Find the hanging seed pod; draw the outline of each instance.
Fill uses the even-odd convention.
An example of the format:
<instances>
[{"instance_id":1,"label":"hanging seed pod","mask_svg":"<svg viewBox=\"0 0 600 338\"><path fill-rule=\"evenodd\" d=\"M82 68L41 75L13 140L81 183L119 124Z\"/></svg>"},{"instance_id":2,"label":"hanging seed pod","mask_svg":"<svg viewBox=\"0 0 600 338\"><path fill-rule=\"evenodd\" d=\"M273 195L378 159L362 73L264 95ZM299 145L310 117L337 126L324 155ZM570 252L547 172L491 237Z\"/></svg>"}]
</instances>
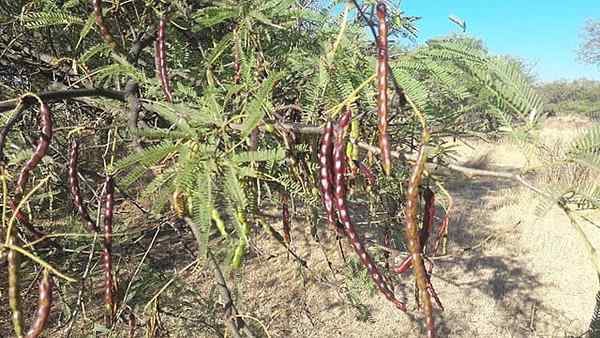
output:
<instances>
[{"instance_id":1,"label":"hanging seed pod","mask_svg":"<svg viewBox=\"0 0 600 338\"><path fill-rule=\"evenodd\" d=\"M21 303L21 297L19 289L19 281L20 277L19 272L19 255L15 250L9 249L7 254L8 272L8 291L9 305L12 312L12 317L13 327L16 337L23 337L23 315ZM14 245L14 234L8 234L9 238L9 244Z\"/></svg>"},{"instance_id":2,"label":"hanging seed pod","mask_svg":"<svg viewBox=\"0 0 600 338\"><path fill-rule=\"evenodd\" d=\"M225 227L225 224L219 212L216 208L213 208L211 213L211 217L212 221L214 221L216 226L220 233L223 238L228 238L228 234Z\"/></svg>"},{"instance_id":3,"label":"hanging seed pod","mask_svg":"<svg viewBox=\"0 0 600 338\"><path fill-rule=\"evenodd\" d=\"M412 268L413 260L413 259L411 255L409 255L396 267L392 268L392 271L396 273L403 273L407 271L411 266Z\"/></svg>"},{"instance_id":4,"label":"hanging seed pod","mask_svg":"<svg viewBox=\"0 0 600 338\"><path fill-rule=\"evenodd\" d=\"M282 221L283 225L284 241L289 245L291 240L290 235L290 231L291 227L290 223L289 204L289 199L288 194L284 192L282 195L282 202L281 200L282 206Z\"/></svg>"},{"instance_id":5,"label":"hanging seed pod","mask_svg":"<svg viewBox=\"0 0 600 338\"><path fill-rule=\"evenodd\" d=\"M114 303L113 288L112 259L112 238L113 224L114 202L114 182L112 176L107 175L104 190L105 194L104 198L105 202L104 219L104 233L103 250L101 255L102 261L102 265L104 272L104 301L106 309L106 322L109 327L112 323L112 319L115 307Z\"/></svg>"},{"instance_id":6,"label":"hanging seed pod","mask_svg":"<svg viewBox=\"0 0 600 338\"><path fill-rule=\"evenodd\" d=\"M71 144L69 154L68 173L70 192L73 203L79 214L81 219L91 233L95 233L100 232L95 222L90 217L86 207L83 204L79 185L78 174L79 146L78 142L74 139Z\"/></svg>"},{"instance_id":7,"label":"hanging seed pod","mask_svg":"<svg viewBox=\"0 0 600 338\"><path fill-rule=\"evenodd\" d=\"M376 177L370 168L363 162L359 160L355 160L354 162L363 176L368 180L369 185L374 186L377 184L377 179Z\"/></svg>"},{"instance_id":8,"label":"hanging seed pod","mask_svg":"<svg viewBox=\"0 0 600 338\"><path fill-rule=\"evenodd\" d=\"M319 172L319 177L321 194L327 217L327 221L331 228L335 230L338 235L343 234L343 230L336 221L334 206L333 183L333 172L332 153L334 137L333 126L332 122L328 121L325 127L323 136L320 143L319 160L320 165Z\"/></svg>"},{"instance_id":9,"label":"hanging seed pod","mask_svg":"<svg viewBox=\"0 0 600 338\"><path fill-rule=\"evenodd\" d=\"M239 241L233 255L232 260L231 266L235 269L239 269L241 266L241 262L246 252L248 237L250 233L250 227L246 220L246 216L243 210L238 209L236 213L236 218L239 224Z\"/></svg>"},{"instance_id":10,"label":"hanging seed pod","mask_svg":"<svg viewBox=\"0 0 600 338\"><path fill-rule=\"evenodd\" d=\"M40 102L40 129L41 133L35 150L32 156L25 164L18 177L15 189L15 195L20 196L22 195L29 176L31 172L38 164L47 153L52 136L52 130L53 126L51 114L46 103Z\"/></svg>"},{"instance_id":11,"label":"hanging seed pod","mask_svg":"<svg viewBox=\"0 0 600 338\"><path fill-rule=\"evenodd\" d=\"M100 30L101 37L105 42L112 50L117 50L118 46L114 38L110 32L104 20L102 9L102 0L92 0L96 24Z\"/></svg>"},{"instance_id":12,"label":"hanging seed pod","mask_svg":"<svg viewBox=\"0 0 600 338\"><path fill-rule=\"evenodd\" d=\"M166 20L164 16L161 16L159 23L159 27L157 35L157 39L155 45L155 60L157 71L165 97L166 101L170 103L173 101L166 60L166 45L165 41L166 37Z\"/></svg>"},{"instance_id":13,"label":"hanging seed pod","mask_svg":"<svg viewBox=\"0 0 600 338\"><path fill-rule=\"evenodd\" d=\"M426 187L423 192L423 196L425 201L425 204L423 212L423 225L421 229L419 234L420 238L420 244L423 251L431 234L433 225L433 221L435 216L435 196L432 190L428 187Z\"/></svg>"},{"instance_id":14,"label":"hanging seed pod","mask_svg":"<svg viewBox=\"0 0 600 338\"><path fill-rule=\"evenodd\" d=\"M417 286L420 295L423 300L423 307L426 319L427 331L427 336L431 338L435 337L435 324L433 318L433 312L431 300L428 294L428 276L425 269L423 255L417 222L417 208L419 193L419 186L421 182L426 159L425 150L425 146L423 143L419 149L417 158L409 181L406 199L407 200L406 211L406 237L408 240L408 247L411 254L413 266L414 266Z\"/></svg>"},{"instance_id":15,"label":"hanging seed pod","mask_svg":"<svg viewBox=\"0 0 600 338\"><path fill-rule=\"evenodd\" d=\"M178 218L183 218L186 214L187 216L186 204L186 200L185 196L181 191L177 190L173 192L171 205L175 213Z\"/></svg>"},{"instance_id":16,"label":"hanging seed pod","mask_svg":"<svg viewBox=\"0 0 600 338\"><path fill-rule=\"evenodd\" d=\"M234 32L234 66L234 84L240 84L241 82L242 75L241 60L241 49L238 32L236 29Z\"/></svg>"},{"instance_id":17,"label":"hanging seed pod","mask_svg":"<svg viewBox=\"0 0 600 338\"><path fill-rule=\"evenodd\" d=\"M47 153L52 137L53 132L52 130L53 126L51 113L46 103L45 103L40 100L40 116L39 121L41 134L38 140L36 148L33 153L31 158L24 165L20 172L15 185L15 195L14 199L10 201L11 208L15 214L15 218L21 222L25 228L32 233L35 239L42 238L43 234L35 229L30 223L26 215L20 210L17 211L17 206L22 196L30 174L35 168Z\"/></svg>"},{"instance_id":18,"label":"hanging seed pod","mask_svg":"<svg viewBox=\"0 0 600 338\"><path fill-rule=\"evenodd\" d=\"M43 331L45 327L48 320L51 306L52 302L52 289L53 283L48 270L44 269L39 285L39 298L37 314L34 322L30 329L27 333L26 338L37 338Z\"/></svg>"},{"instance_id":19,"label":"hanging seed pod","mask_svg":"<svg viewBox=\"0 0 600 338\"><path fill-rule=\"evenodd\" d=\"M345 131L350 121L351 115L349 108L346 113L340 120L338 129L336 131L336 140L333 152L334 170L335 198L336 207L338 211L339 218L344 227L345 232L361 262L367 269L369 274L382 294L398 308L403 311L406 311L406 305L396 298L393 291L388 285L379 270L375 262L373 261L357 233L352 223L346 203L345 163L346 162L345 149Z\"/></svg>"},{"instance_id":20,"label":"hanging seed pod","mask_svg":"<svg viewBox=\"0 0 600 338\"><path fill-rule=\"evenodd\" d=\"M386 175L391 175L391 154L389 141L387 116L388 108L387 86L388 76L388 56L386 16L386 6L382 0L377 5L376 9L378 20L378 26L379 30L378 39L378 68L377 72L378 84L378 101L377 99L378 112L379 144L382 158L383 168Z\"/></svg>"}]
</instances>

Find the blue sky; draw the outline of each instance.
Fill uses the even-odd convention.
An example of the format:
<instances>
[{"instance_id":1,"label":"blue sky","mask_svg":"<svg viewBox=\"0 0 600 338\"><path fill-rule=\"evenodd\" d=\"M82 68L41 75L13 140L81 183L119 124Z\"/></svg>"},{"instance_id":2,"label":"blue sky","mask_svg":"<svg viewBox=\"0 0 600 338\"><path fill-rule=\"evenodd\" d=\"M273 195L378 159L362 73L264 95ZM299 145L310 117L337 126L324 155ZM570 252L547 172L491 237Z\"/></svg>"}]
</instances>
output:
<instances>
[{"instance_id":1,"label":"blue sky","mask_svg":"<svg viewBox=\"0 0 600 338\"><path fill-rule=\"evenodd\" d=\"M600 67L581 64L576 58L576 50L581 42L581 32L586 18L600 19L600 0L575 0L566 2L534 0L528 1L506 0L502 1L446 0L425 1L421 0L403 0L400 8L408 15L422 16L418 23L420 31L419 42L461 30L447 18L450 14L466 21L468 34L482 40L493 54L509 54L523 58L533 65L533 69L540 81L550 81L563 79L570 80L580 78L600 80Z\"/></svg>"}]
</instances>

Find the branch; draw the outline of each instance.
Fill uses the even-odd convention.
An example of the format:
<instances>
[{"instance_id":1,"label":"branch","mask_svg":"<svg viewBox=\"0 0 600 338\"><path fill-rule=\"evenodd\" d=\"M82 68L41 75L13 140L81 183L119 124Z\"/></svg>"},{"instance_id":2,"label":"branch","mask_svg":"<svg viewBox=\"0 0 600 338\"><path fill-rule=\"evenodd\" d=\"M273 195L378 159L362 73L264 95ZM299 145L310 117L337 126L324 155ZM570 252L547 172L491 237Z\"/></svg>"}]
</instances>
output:
<instances>
[{"instance_id":1,"label":"branch","mask_svg":"<svg viewBox=\"0 0 600 338\"><path fill-rule=\"evenodd\" d=\"M70 99L84 97L103 97L123 102L126 101L125 97L126 93L122 91L111 90L102 88L82 88L80 89L72 89L48 92L44 92L37 94L44 102L58 100ZM0 102L0 113L2 113L14 109L20 100L18 98ZM28 96L22 100L25 109L30 105L35 103L35 98L32 96Z\"/></svg>"},{"instance_id":2,"label":"branch","mask_svg":"<svg viewBox=\"0 0 600 338\"><path fill-rule=\"evenodd\" d=\"M231 332L234 338L242 338L240 331L244 332L248 337L255 338L255 335L248 329L247 325L238 314L232 296L231 292L227 286L223 273L220 268L218 263L211 251L207 247L208 258L211 264L216 282L221 294L222 299L224 303L225 316L224 323ZM190 217L184 217L183 219L188 226L192 229L198 229Z\"/></svg>"}]
</instances>

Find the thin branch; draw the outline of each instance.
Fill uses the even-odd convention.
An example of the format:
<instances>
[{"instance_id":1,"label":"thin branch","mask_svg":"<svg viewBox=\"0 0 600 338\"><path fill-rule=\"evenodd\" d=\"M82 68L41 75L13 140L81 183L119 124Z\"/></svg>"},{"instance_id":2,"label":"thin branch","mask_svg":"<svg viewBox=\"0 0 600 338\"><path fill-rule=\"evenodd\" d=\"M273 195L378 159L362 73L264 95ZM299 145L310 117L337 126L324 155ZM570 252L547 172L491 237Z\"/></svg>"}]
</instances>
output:
<instances>
[{"instance_id":1,"label":"thin branch","mask_svg":"<svg viewBox=\"0 0 600 338\"><path fill-rule=\"evenodd\" d=\"M79 89L72 89L47 92L43 92L36 95L44 102L56 100L73 99L83 97L103 97L123 102L125 102L126 93L123 91L119 91L101 88L83 88ZM18 98L0 102L0 113L2 113L14 109L18 104L19 100ZM34 96L28 96L22 100L24 108L26 108L30 105L36 102Z\"/></svg>"}]
</instances>

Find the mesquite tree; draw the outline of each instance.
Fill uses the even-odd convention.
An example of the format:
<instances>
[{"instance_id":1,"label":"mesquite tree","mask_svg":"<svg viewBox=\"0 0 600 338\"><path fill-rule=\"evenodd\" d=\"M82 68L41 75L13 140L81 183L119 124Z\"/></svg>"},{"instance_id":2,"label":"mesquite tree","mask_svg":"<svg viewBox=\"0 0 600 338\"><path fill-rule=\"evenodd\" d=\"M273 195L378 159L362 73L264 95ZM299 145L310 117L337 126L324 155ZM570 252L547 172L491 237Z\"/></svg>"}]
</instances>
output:
<instances>
[{"instance_id":1,"label":"mesquite tree","mask_svg":"<svg viewBox=\"0 0 600 338\"><path fill-rule=\"evenodd\" d=\"M435 305L444 310L434 288L428 258L445 246L450 215L432 230L434 194L445 193L444 183L427 169L431 162L472 175L489 175L517 181L537 191L573 216L573 201L598 207L599 188L571 194L544 193L518 175L480 171L455 165L444 146L446 138L478 132L478 123L464 123L482 103L473 104L473 96L484 101L498 125L525 139L538 120L541 102L518 68L464 38L446 38L408 49L390 41L414 38L416 17L407 16L389 2L344 2L341 13L337 2L274 0L214 1L46 1L1 5L0 33L3 130L0 134L0 150L3 181L13 176L3 193L15 212L6 212L0 233L6 250L10 306L16 335L23 335L23 313L19 286L23 271L19 271L16 232L29 248L44 247L24 269L43 267L38 315L28 336L38 336L51 315L53 277L73 280L51 266L75 259L74 240L44 235L61 232L54 228L40 229L30 223L55 215L38 207L33 215L24 213L25 204L47 206L49 210L76 214L86 238L101 236L103 246L89 251L88 261L76 269L84 281L90 277L102 288L106 331L114 330L128 318L128 332L135 332L137 317L146 316L149 333L160 329L157 311L161 287L149 286L145 293L154 294L143 309L128 297L131 283L120 281L112 251L126 252L138 242L115 233L128 225L119 216L120 201L127 200L144 214L145 219L158 223L171 221L188 226L197 244L191 251L214 272L215 280L225 304L223 323L234 336L253 335L238 313L221 269L241 269L260 227L277 239L304 267L307 263L295 253L290 214L310 219L318 235L328 234L347 239L378 290L400 310L410 310L392 289L393 274L414 271L418 303L423 305L425 334L435 336ZM383 209L376 231L403 237L409 256L398 266L386 271L371 253L354 218L353 203L360 196L369 196L371 204ZM594 130L574 143L568 159L589 167L600 167L598 156L599 132ZM281 207L282 235L274 229L264 209ZM78 295L69 330L77 316L82 297ZM33 188L27 184L30 177L47 179ZM62 193L71 197L64 202L47 197ZM93 262L99 262L103 273L93 276ZM39 110L39 129L33 124ZM15 126L25 127L19 136ZM400 223L407 231L397 232Z\"/></svg>"}]
</instances>

